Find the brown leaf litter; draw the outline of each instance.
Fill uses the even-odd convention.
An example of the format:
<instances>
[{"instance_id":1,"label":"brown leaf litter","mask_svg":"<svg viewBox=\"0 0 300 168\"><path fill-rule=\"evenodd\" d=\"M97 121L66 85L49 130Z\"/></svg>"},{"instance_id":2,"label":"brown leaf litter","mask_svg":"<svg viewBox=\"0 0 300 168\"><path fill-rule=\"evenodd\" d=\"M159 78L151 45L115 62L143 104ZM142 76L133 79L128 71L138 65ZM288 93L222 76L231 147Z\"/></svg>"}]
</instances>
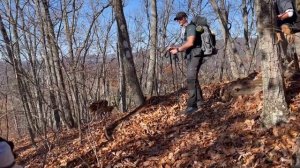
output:
<instances>
[{"instance_id":1,"label":"brown leaf litter","mask_svg":"<svg viewBox=\"0 0 300 168\"><path fill-rule=\"evenodd\" d=\"M256 76L246 79L239 80L254 87L240 87L239 81L203 86L204 96L206 101L203 107L196 113L190 116L183 115L179 112L185 108L187 96L186 90L180 90L178 99L176 93L165 96L151 98L145 106L118 124L113 133L113 140L106 140L103 129L107 125L127 114L116 114L103 121L99 121L83 126L83 140L81 144L77 138L78 130L63 130L55 140L53 132L48 134L50 146L40 139L37 148L30 147L28 139L17 144L18 162L29 167L40 167L44 165L48 167L162 167L166 168L197 167L292 167L295 143L300 131L299 112L300 92L299 81L291 81L287 83L288 89L288 99L291 111L290 123L277 126L267 130L262 128L259 119L262 107L262 93L255 84L260 82L254 81ZM234 95L227 94L224 99L224 90L237 89ZM243 94L236 94L238 90ZM252 94L244 94L250 91ZM239 90L235 86L239 85ZM255 87L254 91L250 89Z\"/></svg>"}]
</instances>

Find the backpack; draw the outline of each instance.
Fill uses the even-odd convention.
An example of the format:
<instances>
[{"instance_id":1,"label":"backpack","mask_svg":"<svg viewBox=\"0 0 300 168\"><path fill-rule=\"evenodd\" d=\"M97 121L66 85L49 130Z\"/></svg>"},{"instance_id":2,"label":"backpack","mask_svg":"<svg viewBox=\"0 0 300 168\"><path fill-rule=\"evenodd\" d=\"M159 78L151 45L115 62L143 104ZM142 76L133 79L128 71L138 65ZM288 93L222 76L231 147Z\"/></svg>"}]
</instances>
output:
<instances>
[{"instance_id":1,"label":"backpack","mask_svg":"<svg viewBox=\"0 0 300 168\"><path fill-rule=\"evenodd\" d=\"M218 51L216 47L216 38L215 34L211 31L206 18L200 16L196 16L192 19L191 24L194 24L196 27L196 33L201 35L198 36L202 39L195 39L197 40L201 40L201 48L203 52L204 56L210 56L214 55L218 53Z\"/></svg>"}]
</instances>

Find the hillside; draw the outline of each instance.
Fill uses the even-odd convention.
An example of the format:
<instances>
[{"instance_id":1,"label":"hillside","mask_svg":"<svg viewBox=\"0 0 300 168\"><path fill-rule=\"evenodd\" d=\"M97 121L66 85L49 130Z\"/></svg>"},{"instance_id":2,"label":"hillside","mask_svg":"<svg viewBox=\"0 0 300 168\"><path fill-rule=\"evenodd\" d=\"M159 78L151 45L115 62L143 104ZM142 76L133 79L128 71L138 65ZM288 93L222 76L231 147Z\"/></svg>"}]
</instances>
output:
<instances>
[{"instance_id":1,"label":"hillside","mask_svg":"<svg viewBox=\"0 0 300 168\"><path fill-rule=\"evenodd\" d=\"M183 89L169 95L150 98L146 104L121 123L115 130L112 140L106 140L104 133L104 126L127 114L114 113L102 121L96 121L83 127L83 140L81 144L77 138L78 134L77 130L64 130L54 139L54 133L48 133L48 146L41 142L45 142L41 138L37 148L30 147L28 138L17 143L18 162L29 167L40 167L44 165L48 167L167 167L285 167L292 166L296 137L300 134L299 112L300 94L299 75L289 78L287 84L288 88L287 92L291 110L290 122L270 129L264 129L261 125L259 118L262 106L262 93L258 88L262 78L258 73L247 78L236 81L209 85L203 87L206 103L198 112L190 116L181 115L180 111L184 109L187 96L186 90ZM251 89L253 85L257 85L256 90Z\"/></svg>"}]
</instances>

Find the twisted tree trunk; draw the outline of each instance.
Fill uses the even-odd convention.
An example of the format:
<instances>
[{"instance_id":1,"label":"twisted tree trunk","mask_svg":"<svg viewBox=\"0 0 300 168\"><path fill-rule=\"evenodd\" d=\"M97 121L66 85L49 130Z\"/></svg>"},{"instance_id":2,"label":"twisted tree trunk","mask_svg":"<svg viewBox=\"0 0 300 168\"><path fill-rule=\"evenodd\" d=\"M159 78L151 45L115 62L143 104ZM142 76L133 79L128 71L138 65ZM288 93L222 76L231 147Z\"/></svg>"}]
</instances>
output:
<instances>
[{"instance_id":1,"label":"twisted tree trunk","mask_svg":"<svg viewBox=\"0 0 300 168\"><path fill-rule=\"evenodd\" d=\"M259 33L259 40L260 52L262 55L262 69L263 91L263 95L264 99L263 106L263 111L261 117L263 122L266 127L270 127L275 125L281 122L286 122L289 114L288 106L287 105L285 95L285 89L283 77L283 73L281 61L281 58L278 52L278 45L275 44L275 35L274 24L276 20L274 11L272 5L269 0L261 0L256 2L256 6L258 22L257 28Z\"/></svg>"},{"instance_id":2,"label":"twisted tree trunk","mask_svg":"<svg viewBox=\"0 0 300 168\"><path fill-rule=\"evenodd\" d=\"M133 61L132 50L128 33L126 22L124 15L122 4L122 0L113 0L113 8L115 15L117 23L118 29L118 38L120 50L120 56L123 57L124 65L125 75L132 93L133 95L134 102L135 102L137 106L141 105L144 103L145 99L142 92L137 76L135 66Z\"/></svg>"}]
</instances>

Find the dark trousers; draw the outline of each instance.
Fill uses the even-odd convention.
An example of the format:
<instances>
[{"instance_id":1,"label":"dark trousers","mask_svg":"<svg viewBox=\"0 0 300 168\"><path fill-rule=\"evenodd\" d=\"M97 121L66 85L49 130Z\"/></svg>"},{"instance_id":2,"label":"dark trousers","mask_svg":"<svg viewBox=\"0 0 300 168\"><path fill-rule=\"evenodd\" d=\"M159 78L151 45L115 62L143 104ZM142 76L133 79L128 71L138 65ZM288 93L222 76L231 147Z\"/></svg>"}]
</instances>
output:
<instances>
[{"instance_id":1,"label":"dark trousers","mask_svg":"<svg viewBox=\"0 0 300 168\"><path fill-rule=\"evenodd\" d=\"M199 71L203 61L203 57L194 57L192 56L187 58L187 68L188 66L187 73L187 86L189 97L187 102L187 106L190 107L197 107L197 104L199 104L203 101L202 92L202 91L199 84L198 75Z\"/></svg>"}]
</instances>

